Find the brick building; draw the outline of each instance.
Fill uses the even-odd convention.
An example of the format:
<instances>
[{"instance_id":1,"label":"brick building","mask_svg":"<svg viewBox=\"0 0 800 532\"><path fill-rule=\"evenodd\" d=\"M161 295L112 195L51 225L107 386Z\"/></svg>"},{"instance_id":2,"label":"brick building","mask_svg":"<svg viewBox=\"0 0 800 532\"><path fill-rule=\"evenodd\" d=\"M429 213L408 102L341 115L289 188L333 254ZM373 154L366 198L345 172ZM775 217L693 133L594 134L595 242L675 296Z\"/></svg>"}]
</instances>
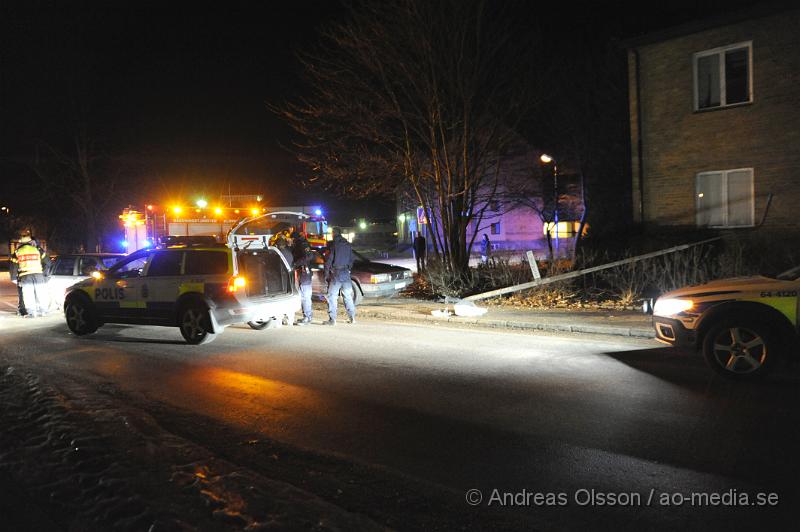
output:
<instances>
[{"instance_id":1,"label":"brick building","mask_svg":"<svg viewBox=\"0 0 800 532\"><path fill-rule=\"evenodd\" d=\"M629 93L634 219L647 225L725 228L729 229L758 226L764 218L764 228L797 230L797 209L800 204L800 20L800 7L771 8L757 8L720 18L690 24L628 42ZM765 219L770 194L772 199Z\"/></svg>"}]
</instances>

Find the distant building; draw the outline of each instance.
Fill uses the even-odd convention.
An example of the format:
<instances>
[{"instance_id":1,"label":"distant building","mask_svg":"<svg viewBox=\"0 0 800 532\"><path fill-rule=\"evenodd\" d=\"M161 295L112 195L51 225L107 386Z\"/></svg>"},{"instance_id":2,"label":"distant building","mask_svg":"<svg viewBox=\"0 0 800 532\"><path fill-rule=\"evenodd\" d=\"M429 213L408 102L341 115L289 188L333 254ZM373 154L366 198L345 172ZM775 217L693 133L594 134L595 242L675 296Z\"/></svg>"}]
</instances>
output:
<instances>
[{"instance_id":1,"label":"distant building","mask_svg":"<svg viewBox=\"0 0 800 532\"><path fill-rule=\"evenodd\" d=\"M493 250L505 254L519 254L528 250L534 250L538 257L548 255L547 233L549 229L553 242L558 241L558 256L568 256L573 247L579 224L583 204L578 191L576 176L563 167L555 181L552 176L553 167L543 167L539 160L540 151L521 143L516 150L503 159L496 192L493 197L486 191L487 201L477 201L476 208L483 209L482 219L473 221L467 229L467 240L474 238L473 254L477 254L483 234L488 234ZM428 245L432 247L431 228L426 215L419 206L413 209L400 206L396 229L398 242L410 244L415 233L419 231L427 238ZM558 231L553 222L552 207L556 192L558 196Z\"/></svg>"},{"instance_id":2,"label":"distant building","mask_svg":"<svg viewBox=\"0 0 800 532\"><path fill-rule=\"evenodd\" d=\"M628 55L632 180L635 220L649 225L706 227L726 229L756 227L764 217L765 228L797 228L797 207L800 203L800 53L800 8L753 8L734 15L689 24L628 42ZM767 214L769 194L773 197Z\"/></svg>"}]
</instances>

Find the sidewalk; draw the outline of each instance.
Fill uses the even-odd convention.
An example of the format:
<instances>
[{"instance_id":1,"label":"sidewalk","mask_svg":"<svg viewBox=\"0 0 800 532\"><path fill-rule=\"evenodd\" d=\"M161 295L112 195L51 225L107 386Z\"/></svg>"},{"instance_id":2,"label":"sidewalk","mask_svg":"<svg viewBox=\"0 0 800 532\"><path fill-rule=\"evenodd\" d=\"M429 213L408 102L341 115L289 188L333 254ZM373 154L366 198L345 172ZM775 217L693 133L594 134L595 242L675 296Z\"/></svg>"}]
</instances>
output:
<instances>
[{"instance_id":1,"label":"sidewalk","mask_svg":"<svg viewBox=\"0 0 800 532\"><path fill-rule=\"evenodd\" d=\"M639 312L630 311L592 310L581 311L575 310L544 310L489 307L487 313L479 317L461 317L453 315L445 318L431 315L432 310L447 308L452 314L453 306L429 301L401 298L366 300L358 307L358 317L366 319L377 319L412 322L441 323L455 324L497 329L538 330L543 331L596 334L642 338L654 338L654 332L650 316Z\"/></svg>"},{"instance_id":2,"label":"sidewalk","mask_svg":"<svg viewBox=\"0 0 800 532\"><path fill-rule=\"evenodd\" d=\"M497 329L535 330L555 332L583 333L644 338L654 338L651 316L635 311L585 310L544 310L489 307L485 315L478 317L461 317L453 315L445 318L432 316L430 311L448 309L452 314L454 305L400 297L392 298L365 299L358 309L358 318L394 321L428 323L445 323L455 325ZM9 281L7 272L1 272L0 278L0 327L28 325L28 321L15 316L17 300L16 287ZM326 312L323 303L315 302L315 315ZM63 319L60 311L50 315Z\"/></svg>"}]
</instances>

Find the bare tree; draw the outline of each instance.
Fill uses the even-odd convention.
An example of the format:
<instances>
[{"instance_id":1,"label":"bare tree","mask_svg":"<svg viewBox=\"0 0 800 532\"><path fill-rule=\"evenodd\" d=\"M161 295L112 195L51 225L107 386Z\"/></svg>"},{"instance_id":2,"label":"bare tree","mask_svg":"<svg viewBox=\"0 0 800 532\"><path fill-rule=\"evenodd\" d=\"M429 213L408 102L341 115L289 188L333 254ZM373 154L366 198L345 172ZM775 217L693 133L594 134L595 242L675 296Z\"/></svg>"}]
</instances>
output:
<instances>
[{"instance_id":1,"label":"bare tree","mask_svg":"<svg viewBox=\"0 0 800 532\"><path fill-rule=\"evenodd\" d=\"M117 188L121 178L119 167L111 163L111 159L98 153L93 140L82 130L71 139L71 146L64 150L47 143L39 143L32 167L41 182L45 200L59 212L76 218L76 225L81 229L80 234L82 243L87 251L99 251L101 227L102 222L111 217L108 211L115 206Z\"/></svg>"},{"instance_id":2,"label":"bare tree","mask_svg":"<svg viewBox=\"0 0 800 532\"><path fill-rule=\"evenodd\" d=\"M434 253L451 273L465 273L474 236L468 237L470 223L479 226L490 198L497 192L499 161L516 138L515 128L536 102L537 91L533 83L532 42L521 42L504 4L479 1L447 0L436 1L399 0L392 2L363 2L349 7L347 21L325 33L319 51L301 57L312 91L307 98L278 110L304 139L298 143L299 155L323 185L338 192L359 197L375 194L393 195L407 190L430 214ZM536 35L527 27L526 36Z\"/></svg>"}]
</instances>

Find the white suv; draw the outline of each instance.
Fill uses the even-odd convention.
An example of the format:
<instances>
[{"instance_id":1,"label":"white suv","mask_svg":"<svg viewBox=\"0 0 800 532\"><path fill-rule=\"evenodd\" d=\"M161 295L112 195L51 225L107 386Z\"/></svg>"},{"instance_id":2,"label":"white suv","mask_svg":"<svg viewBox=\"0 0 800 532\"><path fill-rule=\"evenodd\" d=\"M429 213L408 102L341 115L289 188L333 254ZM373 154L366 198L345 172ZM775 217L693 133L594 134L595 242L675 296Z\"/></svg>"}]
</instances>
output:
<instances>
[{"instance_id":1,"label":"white suv","mask_svg":"<svg viewBox=\"0 0 800 532\"><path fill-rule=\"evenodd\" d=\"M229 324L246 323L255 329L263 329L276 322L292 322L295 314L300 308L300 299L293 271L279 250L266 244L240 249L232 237L228 245L206 246L173 246L161 249L143 249L129 255L104 272L95 272L92 277L69 288L64 303L67 326L76 335L90 334L105 323L119 323L176 326L189 344L208 343Z\"/></svg>"}]
</instances>

